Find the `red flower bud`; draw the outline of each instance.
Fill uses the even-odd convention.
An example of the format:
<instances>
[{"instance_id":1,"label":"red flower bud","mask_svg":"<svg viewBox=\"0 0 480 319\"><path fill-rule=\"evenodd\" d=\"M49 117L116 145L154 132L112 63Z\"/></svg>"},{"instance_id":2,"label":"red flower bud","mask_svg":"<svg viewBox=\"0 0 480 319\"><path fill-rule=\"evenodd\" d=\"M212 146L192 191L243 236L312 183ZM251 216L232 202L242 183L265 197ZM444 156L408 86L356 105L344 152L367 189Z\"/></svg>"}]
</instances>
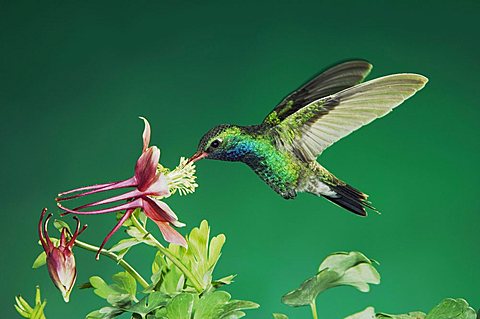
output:
<instances>
[{"instance_id":1,"label":"red flower bud","mask_svg":"<svg viewBox=\"0 0 480 319\"><path fill-rule=\"evenodd\" d=\"M38 226L38 230L41 243L46 253L46 260L48 271L53 283L61 292L65 302L68 302L70 294L75 282L77 274L74 255L73 256L72 248L77 237L81 233L88 227L85 224L80 231L80 223L78 218L74 217L77 223L76 229L74 234L70 234L71 239L67 242L67 228L62 229L58 246L55 246L48 235L47 226L52 214L48 215L43 225L43 219L46 212L46 208L42 211Z\"/></svg>"}]
</instances>

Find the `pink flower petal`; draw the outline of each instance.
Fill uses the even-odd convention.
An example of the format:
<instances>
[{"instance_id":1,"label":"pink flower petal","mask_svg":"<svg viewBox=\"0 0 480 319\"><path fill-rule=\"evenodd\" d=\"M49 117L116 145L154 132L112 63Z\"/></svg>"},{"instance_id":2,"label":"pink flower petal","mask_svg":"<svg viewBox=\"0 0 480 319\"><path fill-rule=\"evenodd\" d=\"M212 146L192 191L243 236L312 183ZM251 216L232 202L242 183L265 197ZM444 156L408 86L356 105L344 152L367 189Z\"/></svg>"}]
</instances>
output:
<instances>
[{"instance_id":1,"label":"pink flower petal","mask_svg":"<svg viewBox=\"0 0 480 319\"><path fill-rule=\"evenodd\" d=\"M144 122L145 127L142 135L143 143L143 149L142 153L145 152L148 147L150 142L151 130L150 125L147 119L143 117L140 117Z\"/></svg>"},{"instance_id":2,"label":"pink flower petal","mask_svg":"<svg viewBox=\"0 0 480 319\"><path fill-rule=\"evenodd\" d=\"M184 247L187 248L187 243L184 237L168 224L168 222L155 221L155 222L159 228L162 234L162 235L167 242L179 245Z\"/></svg>"},{"instance_id":3,"label":"pink flower petal","mask_svg":"<svg viewBox=\"0 0 480 319\"><path fill-rule=\"evenodd\" d=\"M171 195L170 194L169 188L168 186L168 182L165 176L161 173L160 172L158 176L157 174L157 179L145 190L144 195L165 196Z\"/></svg>"},{"instance_id":4,"label":"pink flower petal","mask_svg":"<svg viewBox=\"0 0 480 319\"><path fill-rule=\"evenodd\" d=\"M183 224L178 222L177 216L175 214L168 205L156 199L149 197L142 197L144 202L143 206L145 214L151 219L155 221L166 222L183 226Z\"/></svg>"},{"instance_id":5,"label":"pink flower petal","mask_svg":"<svg viewBox=\"0 0 480 319\"><path fill-rule=\"evenodd\" d=\"M150 147L141 155L137 161L135 168L135 176L137 183L137 188L142 191L148 188L155 180L157 176L157 167L159 162L160 156L160 150L156 147Z\"/></svg>"},{"instance_id":6,"label":"pink flower petal","mask_svg":"<svg viewBox=\"0 0 480 319\"><path fill-rule=\"evenodd\" d=\"M47 267L51 278L56 287L60 290L66 302L68 302L70 293L74 285L77 275L75 263L75 259L70 249L63 247L54 247L50 253L47 253Z\"/></svg>"}]
</instances>

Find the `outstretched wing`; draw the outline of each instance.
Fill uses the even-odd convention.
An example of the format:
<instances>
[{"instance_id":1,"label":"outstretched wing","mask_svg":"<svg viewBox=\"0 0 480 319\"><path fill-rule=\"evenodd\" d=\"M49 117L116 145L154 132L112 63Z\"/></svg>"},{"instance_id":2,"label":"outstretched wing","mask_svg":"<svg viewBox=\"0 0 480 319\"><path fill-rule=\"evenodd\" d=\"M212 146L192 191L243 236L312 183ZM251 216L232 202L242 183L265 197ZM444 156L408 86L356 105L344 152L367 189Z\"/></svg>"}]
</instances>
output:
<instances>
[{"instance_id":1,"label":"outstretched wing","mask_svg":"<svg viewBox=\"0 0 480 319\"><path fill-rule=\"evenodd\" d=\"M395 74L368 81L320 99L311 103L285 118L281 123L271 129L271 133L279 146L294 152L298 157L307 162L315 160L324 150L337 141L370 122L385 115L425 86L428 80L425 76L415 74Z\"/></svg>"},{"instance_id":2,"label":"outstretched wing","mask_svg":"<svg viewBox=\"0 0 480 319\"><path fill-rule=\"evenodd\" d=\"M353 86L363 81L372 69L372 65L365 61L355 60L342 63L328 69L317 76L300 88L283 99L265 119L262 123L270 125L276 125L295 112L312 102L324 97Z\"/></svg>"}]
</instances>

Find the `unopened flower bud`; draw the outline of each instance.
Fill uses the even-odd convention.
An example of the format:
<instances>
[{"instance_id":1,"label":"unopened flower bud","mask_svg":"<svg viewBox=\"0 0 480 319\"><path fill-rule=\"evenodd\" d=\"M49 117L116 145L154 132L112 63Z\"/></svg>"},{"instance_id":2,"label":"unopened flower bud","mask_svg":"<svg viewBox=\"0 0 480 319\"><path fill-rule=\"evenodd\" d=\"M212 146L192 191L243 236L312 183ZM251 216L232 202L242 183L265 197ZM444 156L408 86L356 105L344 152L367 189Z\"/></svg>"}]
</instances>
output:
<instances>
[{"instance_id":1,"label":"unopened flower bud","mask_svg":"<svg viewBox=\"0 0 480 319\"><path fill-rule=\"evenodd\" d=\"M77 226L69 241L67 241L67 228L62 229L58 246L54 245L49 236L47 230L48 222L52 215L53 214L48 215L43 225L43 219L46 212L46 208L42 212L38 227L40 240L46 253L46 260L48 271L52 281L62 294L65 302L69 302L69 297L75 283L77 274L74 255L73 256L72 248L78 235L85 230L86 226L85 224L80 231L80 223L78 218L74 217L77 222Z\"/></svg>"}]
</instances>

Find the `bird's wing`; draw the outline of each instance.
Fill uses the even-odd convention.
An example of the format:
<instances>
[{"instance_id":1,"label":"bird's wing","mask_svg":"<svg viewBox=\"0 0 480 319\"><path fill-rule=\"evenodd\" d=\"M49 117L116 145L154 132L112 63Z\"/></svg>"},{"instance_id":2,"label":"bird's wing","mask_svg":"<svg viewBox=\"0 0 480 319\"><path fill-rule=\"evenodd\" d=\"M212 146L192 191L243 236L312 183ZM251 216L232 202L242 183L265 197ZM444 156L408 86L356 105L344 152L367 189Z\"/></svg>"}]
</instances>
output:
<instances>
[{"instance_id":1,"label":"bird's wing","mask_svg":"<svg viewBox=\"0 0 480 319\"><path fill-rule=\"evenodd\" d=\"M328 69L315 77L297 90L285 97L264 120L263 123L272 126L278 124L290 115L312 102L355 85L363 81L372 69L372 65L365 61L355 60L342 63Z\"/></svg>"},{"instance_id":2,"label":"bird's wing","mask_svg":"<svg viewBox=\"0 0 480 319\"><path fill-rule=\"evenodd\" d=\"M279 124L269 130L278 145L294 152L298 157L307 162L315 160L324 150L337 141L370 122L385 115L425 86L428 80L425 76L415 74L395 74L368 81L320 99L313 102L287 117Z\"/></svg>"}]
</instances>

